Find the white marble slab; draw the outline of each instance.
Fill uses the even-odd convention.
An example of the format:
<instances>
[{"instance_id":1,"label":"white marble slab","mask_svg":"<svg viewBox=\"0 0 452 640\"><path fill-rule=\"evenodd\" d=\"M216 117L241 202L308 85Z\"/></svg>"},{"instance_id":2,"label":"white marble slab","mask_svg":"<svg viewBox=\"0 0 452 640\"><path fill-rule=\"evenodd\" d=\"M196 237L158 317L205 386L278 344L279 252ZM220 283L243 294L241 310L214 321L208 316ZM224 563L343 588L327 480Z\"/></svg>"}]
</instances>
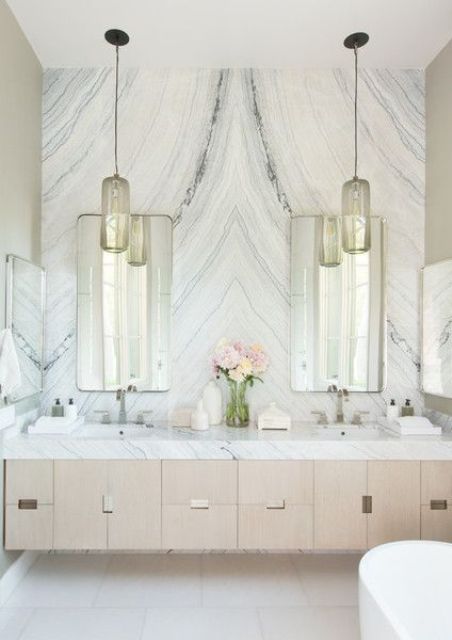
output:
<instances>
[{"instance_id":1,"label":"white marble slab","mask_svg":"<svg viewBox=\"0 0 452 640\"><path fill-rule=\"evenodd\" d=\"M114 435L110 437L78 437L76 433L66 436L31 435L26 433L14 434L4 440L4 459L179 459L292 460L314 459L337 460L364 460L381 459L404 460L452 460L452 435L415 437L400 437L390 434L382 429L355 427L356 434L350 432L353 428L349 427L344 437L339 428L335 434L328 433L326 440L322 429L314 428L310 425L297 425L291 432L258 432L255 428L237 429L218 427L202 433L162 426L143 430L143 435L130 438L126 436ZM111 426L116 434L117 427Z\"/></svg>"},{"instance_id":2,"label":"white marble slab","mask_svg":"<svg viewBox=\"0 0 452 640\"><path fill-rule=\"evenodd\" d=\"M353 71L349 70L170 70L124 69L121 73L119 121L119 153L121 173L130 180L133 212L169 213L174 219L174 260L172 378L170 393L138 394L128 399L130 412L150 408L162 420L174 406L193 406L210 376L209 355L221 336L262 342L269 352L271 364L263 385L256 385L249 394L253 413L273 399L290 413L308 421L311 410L323 410L332 415L336 401L326 394L292 392L289 377L290 217L298 214L339 213L341 185L353 172ZM113 394L80 392L76 388L76 221L79 214L99 211L101 180L112 171L113 69L49 69L44 74L43 117L43 211L42 230L43 264L48 269L47 344L45 393L42 401L46 408L56 397L75 397L83 414L98 409L117 411ZM423 263L424 227L424 74L417 70L361 70L360 75L360 175L372 184L372 213L388 218L388 386L384 394L351 394L347 410L363 409L381 416L385 399L410 397L417 410L423 405L419 390L419 270Z\"/></svg>"}]
</instances>

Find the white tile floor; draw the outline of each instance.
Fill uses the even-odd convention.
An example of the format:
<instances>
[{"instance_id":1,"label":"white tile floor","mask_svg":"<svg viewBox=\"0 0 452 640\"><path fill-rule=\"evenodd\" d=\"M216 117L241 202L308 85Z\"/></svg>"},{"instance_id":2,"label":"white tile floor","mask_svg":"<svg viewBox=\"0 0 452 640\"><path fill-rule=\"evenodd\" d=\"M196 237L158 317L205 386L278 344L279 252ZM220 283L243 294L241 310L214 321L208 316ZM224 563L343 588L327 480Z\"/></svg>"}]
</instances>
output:
<instances>
[{"instance_id":1,"label":"white tile floor","mask_svg":"<svg viewBox=\"0 0 452 640\"><path fill-rule=\"evenodd\" d=\"M174 555L42 555L0 611L0 640L343 640L359 640L357 601L357 568L360 557L353 555Z\"/></svg>"}]
</instances>

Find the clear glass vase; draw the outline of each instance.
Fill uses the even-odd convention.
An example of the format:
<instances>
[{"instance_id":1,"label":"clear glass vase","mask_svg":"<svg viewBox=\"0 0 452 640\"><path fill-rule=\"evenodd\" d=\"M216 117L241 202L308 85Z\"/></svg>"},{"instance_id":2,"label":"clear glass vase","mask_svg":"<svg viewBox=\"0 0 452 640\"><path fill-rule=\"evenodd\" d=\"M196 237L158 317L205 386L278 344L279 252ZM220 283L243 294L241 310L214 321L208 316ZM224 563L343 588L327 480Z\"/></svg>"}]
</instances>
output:
<instances>
[{"instance_id":1,"label":"clear glass vase","mask_svg":"<svg viewBox=\"0 0 452 640\"><path fill-rule=\"evenodd\" d=\"M229 388L229 400L226 407L226 425L233 427L245 427L249 425L249 406L246 399L247 382L237 382L232 380L228 380Z\"/></svg>"}]
</instances>

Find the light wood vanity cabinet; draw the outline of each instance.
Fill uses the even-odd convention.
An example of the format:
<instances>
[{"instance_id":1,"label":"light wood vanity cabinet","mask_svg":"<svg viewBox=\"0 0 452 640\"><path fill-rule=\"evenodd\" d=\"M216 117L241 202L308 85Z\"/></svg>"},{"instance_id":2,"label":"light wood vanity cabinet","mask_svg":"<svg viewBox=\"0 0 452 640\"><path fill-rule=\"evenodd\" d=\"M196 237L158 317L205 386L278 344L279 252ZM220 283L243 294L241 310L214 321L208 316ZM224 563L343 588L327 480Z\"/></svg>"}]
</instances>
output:
<instances>
[{"instance_id":1,"label":"light wood vanity cabinet","mask_svg":"<svg viewBox=\"0 0 452 640\"><path fill-rule=\"evenodd\" d=\"M351 549L361 550L391 541L420 538L420 462L414 461L315 461L315 548L321 550Z\"/></svg>"},{"instance_id":2,"label":"light wood vanity cabinet","mask_svg":"<svg viewBox=\"0 0 452 640\"><path fill-rule=\"evenodd\" d=\"M372 499L372 509L368 516L368 544L369 548L392 541L420 539L420 461L385 461L368 461L368 492Z\"/></svg>"},{"instance_id":3,"label":"light wood vanity cabinet","mask_svg":"<svg viewBox=\"0 0 452 640\"><path fill-rule=\"evenodd\" d=\"M49 460L12 460L7 462L5 477L5 548L10 550L35 549L52 549L53 538L53 462Z\"/></svg>"},{"instance_id":4,"label":"light wood vanity cabinet","mask_svg":"<svg viewBox=\"0 0 452 640\"><path fill-rule=\"evenodd\" d=\"M237 463L233 461L205 461L180 460L162 462L162 544L164 549L237 549Z\"/></svg>"},{"instance_id":5,"label":"light wood vanity cabinet","mask_svg":"<svg viewBox=\"0 0 452 640\"><path fill-rule=\"evenodd\" d=\"M421 535L422 539L452 542L452 462L446 461L421 461Z\"/></svg>"},{"instance_id":6,"label":"light wood vanity cabinet","mask_svg":"<svg viewBox=\"0 0 452 640\"><path fill-rule=\"evenodd\" d=\"M140 461L64 460L54 462L55 489L54 540L53 549L155 549L160 547L160 498L161 484L160 461Z\"/></svg>"},{"instance_id":7,"label":"light wood vanity cabinet","mask_svg":"<svg viewBox=\"0 0 452 640\"><path fill-rule=\"evenodd\" d=\"M112 500L112 513L108 515L108 549L127 549L132 550L157 549L161 547L161 462L157 460L120 460L109 462L108 472L109 494Z\"/></svg>"},{"instance_id":8,"label":"light wood vanity cabinet","mask_svg":"<svg viewBox=\"0 0 452 640\"><path fill-rule=\"evenodd\" d=\"M239 524L238 528L239 534L238 546L242 549L311 549L313 545L313 461L240 461L238 466L239 470Z\"/></svg>"},{"instance_id":9,"label":"light wood vanity cabinet","mask_svg":"<svg viewBox=\"0 0 452 640\"><path fill-rule=\"evenodd\" d=\"M315 471L315 489L314 506L315 520L314 529L315 533L314 543L315 549L322 550L363 549L367 548L367 516L363 511L363 496L367 496L367 461L316 461L314 465Z\"/></svg>"},{"instance_id":10,"label":"light wood vanity cabinet","mask_svg":"<svg viewBox=\"0 0 452 640\"><path fill-rule=\"evenodd\" d=\"M434 539L452 542L452 462L432 461L373 461L211 460L10 460L6 462L5 491L5 549L107 549L130 550L177 549L271 549L362 550L385 542L403 539Z\"/></svg>"},{"instance_id":11,"label":"light wood vanity cabinet","mask_svg":"<svg viewBox=\"0 0 452 640\"><path fill-rule=\"evenodd\" d=\"M58 461L54 462L55 486L54 543L54 549L107 549L107 519L102 507L103 495L108 494L107 473L108 461L80 460Z\"/></svg>"}]
</instances>

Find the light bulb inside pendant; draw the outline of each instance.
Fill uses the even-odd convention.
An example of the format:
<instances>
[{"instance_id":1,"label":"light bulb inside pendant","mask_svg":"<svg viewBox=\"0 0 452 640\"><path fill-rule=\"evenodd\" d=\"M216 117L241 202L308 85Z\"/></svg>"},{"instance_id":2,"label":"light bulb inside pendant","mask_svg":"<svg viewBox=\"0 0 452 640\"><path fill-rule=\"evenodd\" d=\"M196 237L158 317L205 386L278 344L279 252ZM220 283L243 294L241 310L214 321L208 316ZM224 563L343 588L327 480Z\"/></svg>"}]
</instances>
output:
<instances>
[{"instance_id":1,"label":"light bulb inside pendant","mask_svg":"<svg viewBox=\"0 0 452 640\"><path fill-rule=\"evenodd\" d=\"M367 252L370 248L371 244L370 225L371 227L370 208L370 186L369 181L356 177L346 182L342 188L342 245L344 252L352 254L358 254Z\"/></svg>"},{"instance_id":2,"label":"light bulb inside pendant","mask_svg":"<svg viewBox=\"0 0 452 640\"><path fill-rule=\"evenodd\" d=\"M341 222L339 216L325 216L320 217L320 239L319 262L320 266L330 268L340 266L342 262Z\"/></svg>"},{"instance_id":3,"label":"light bulb inside pendant","mask_svg":"<svg viewBox=\"0 0 452 640\"><path fill-rule=\"evenodd\" d=\"M102 205L101 234L100 243L103 250L114 253L120 253L126 251L129 245L130 205L130 189L128 181L119 175L118 164L118 90L119 68L119 47L126 45L129 41L129 37L125 32L115 29L105 32L105 39L116 48L115 82L114 134L114 153L115 171L113 175L104 179L102 185Z\"/></svg>"},{"instance_id":4,"label":"light bulb inside pendant","mask_svg":"<svg viewBox=\"0 0 452 640\"><path fill-rule=\"evenodd\" d=\"M138 267L146 265L147 260L146 237L145 227L146 223L144 216L136 215L131 215L129 245L127 255L127 260L128 264L134 267Z\"/></svg>"},{"instance_id":5,"label":"light bulb inside pendant","mask_svg":"<svg viewBox=\"0 0 452 640\"><path fill-rule=\"evenodd\" d=\"M344 47L354 50L355 62L354 122L354 177L343 185L342 190L342 247L344 252L351 254L360 254L369 251L371 246L370 190L370 185L367 180L358 178L357 174L358 156L358 135L357 118L358 96L358 49L368 43L369 37L366 33L353 33L344 40Z\"/></svg>"}]
</instances>

